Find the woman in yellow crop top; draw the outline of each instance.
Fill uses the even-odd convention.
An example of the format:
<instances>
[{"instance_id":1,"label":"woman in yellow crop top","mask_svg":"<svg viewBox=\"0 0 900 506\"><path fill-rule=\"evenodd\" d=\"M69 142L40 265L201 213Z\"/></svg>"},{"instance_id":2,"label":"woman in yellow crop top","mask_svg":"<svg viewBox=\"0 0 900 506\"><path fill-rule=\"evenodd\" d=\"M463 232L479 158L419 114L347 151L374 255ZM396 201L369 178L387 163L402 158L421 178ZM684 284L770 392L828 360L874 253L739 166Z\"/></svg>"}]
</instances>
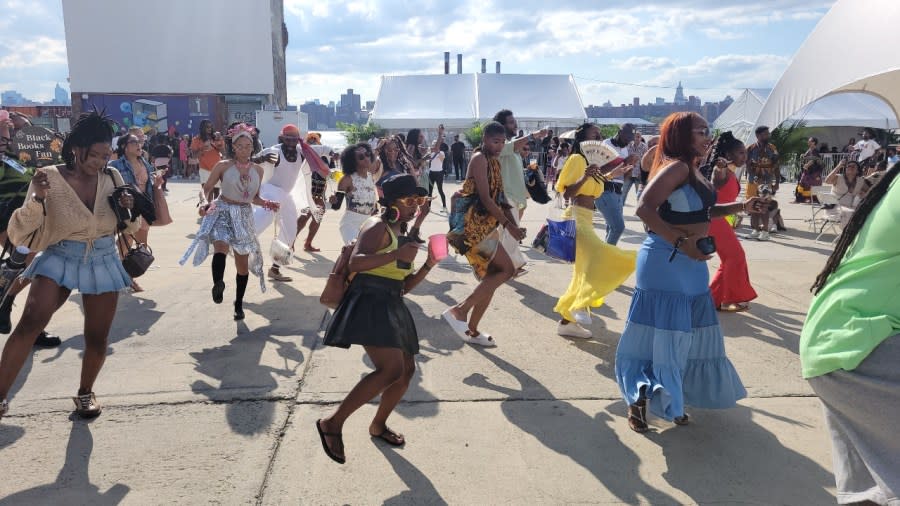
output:
<instances>
[{"instance_id":1,"label":"woman in yellow crop top","mask_svg":"<svg viewBox=\"0 0 900 506\"><path fill-rule=\"evenodd\" d=\"M438 261L430 255L423 266L415 271L412 264L418 251L418 245L411 239L401 244L397 237L406 231L407 223L415 218L417 209L426 202L427 190L417 186L415 178L407 174L392 176L382 184L383 198L379 200L385 210L380 216L370 218L362 227L349 264L350 271L357 273L332 317L323 341L324 345L348 348L353 344L362 345L376 369L359 381L332 415L317 421L316 426L325 454L342 465L345 461L342 433L344 422L356 410L380 394L381 398L377 412L369 427L370 435L394 446L405 445L404 436L388 429L386 421L407 390L415 370L414 356L419 352L418 337L412 316L401 297L421 282Z\"/></svg>"},{"instance_id":2,"label":"woman in yellow crop top","mask_svg":"<svg viewBox=\"0 0 900 506\"><path fill-rule=\"evenodd\" d=\"M588 165L579 143L590 140L601 140L602 136L598 127L594 124L586 123L577 129L572 151L558 177L556 190L573 203L564 213L565 219L574 217L576 224L575 259L572 279L566 292L560 297L554 310L562 315L557 331L560 336L584 338L592 337L590 330L584 327L591 323L591 308L601 306L605 296L626 280L635 269L636 252L623 250L607 243L594 233L593 222L594 200L604 191L603 178L619 176L632 168L619 161L600 167L594 164Z\"/></svg>"}]
</instances>

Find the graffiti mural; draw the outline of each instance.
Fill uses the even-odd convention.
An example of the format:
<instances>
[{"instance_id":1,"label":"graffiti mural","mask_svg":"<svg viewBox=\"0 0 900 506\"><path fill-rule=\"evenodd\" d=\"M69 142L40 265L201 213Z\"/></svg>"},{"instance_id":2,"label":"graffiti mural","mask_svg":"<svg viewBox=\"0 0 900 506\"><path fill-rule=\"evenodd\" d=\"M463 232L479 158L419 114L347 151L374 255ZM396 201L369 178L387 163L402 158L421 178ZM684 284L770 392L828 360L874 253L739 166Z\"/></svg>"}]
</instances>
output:
<instances>
[{"instance_id":1,"label":"graffiti mural","mask_svg":"<svg viewBox=\"0 0 900 506\"><path fill-rule=\"evenodd\" d=\"M215 121L217 105L214 97L207 95L190 96L186 95L127 95L93 94L84 103L83 110L89 110L93 107L103 111L124 128L139 127L146 132L173 130L181 134L187 133L196 134L201 120L208 119Z\"/></svg>"}]
</instances>

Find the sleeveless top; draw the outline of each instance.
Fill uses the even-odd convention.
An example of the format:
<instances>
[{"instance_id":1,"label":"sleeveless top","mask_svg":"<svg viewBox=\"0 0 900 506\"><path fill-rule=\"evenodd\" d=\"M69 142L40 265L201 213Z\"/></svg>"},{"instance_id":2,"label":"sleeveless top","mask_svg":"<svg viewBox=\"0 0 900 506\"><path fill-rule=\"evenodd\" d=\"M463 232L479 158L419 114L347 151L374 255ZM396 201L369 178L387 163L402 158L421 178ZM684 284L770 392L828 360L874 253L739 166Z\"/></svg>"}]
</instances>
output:
<instances>
[{"instance_id":1,"label":"sleeveless top","mask_svg":"<svg viewBox=\"0 0 900 506\"><path fill-rule=\"evenodd\" d=\"M700 181L690 177L689 181L676 188L659 208L659 215L666 222L675 225L684 225L702 223L707 223L711 221L710 212L712 208L716 203L716 191L709 188Z\"/></svg>"},{"instance_id":2,"label":"sleeveless top","mask_svg":"<svg viewBox=\"0 0 900 506\"><path fill-rule=\"evenodd\" d=\"M260 177L257 170L251 165L249 174L249 179L242 180L240 172L235 165L229 166L223 173L221 179L221 195L233 202L246 203L251 203L253 199L257 194L260 186Z\"/></svg>"},{"instance_id":3,"label":"sleeveless top","mask_svg":"<svg viewBox=\"0 0 900 506\"><path fill-rule=\"evenodd\" d=\"M391 262L367 271L362 271L361 273L385 278L400 281L404 280L407 276L413 272L413 265L408 269L402 269L397 266L396 262ZM376 253L379 254L388 253L398 248L398 241L396 236L391 228L387 227L391 240L390 244Z\"/></svg>"},{"instance_id":4,"label":"sleeveless top","mask_svg":"<svg viewBox=\"0 0 900 506\"><path fill-rule=\"evenodd\" d=\"M377 195L375 185L371 175L367 173L364 178L355 173L350 175L351 180L354 191L346 194L347 210L366 215L370 215L374 214L376 207Z\"/></svg>"}]
</instances>

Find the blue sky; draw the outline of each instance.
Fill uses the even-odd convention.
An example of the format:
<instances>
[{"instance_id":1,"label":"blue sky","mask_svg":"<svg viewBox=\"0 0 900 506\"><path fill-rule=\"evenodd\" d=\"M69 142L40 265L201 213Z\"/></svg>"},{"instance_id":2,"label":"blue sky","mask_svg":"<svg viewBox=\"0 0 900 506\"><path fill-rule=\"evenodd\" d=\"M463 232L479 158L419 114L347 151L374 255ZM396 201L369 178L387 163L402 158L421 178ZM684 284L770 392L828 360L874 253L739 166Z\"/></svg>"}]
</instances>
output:
<instances>
[{"instance_id":1,"label":"blue sky","mask_svg":"<svg viewBox=\"0 0 900 506\"><path fill-rule=\"evenodd\" d=\"M573 0L557 3L532 0L509 2L494 0L432 1L360 0L283 0L290 39L287 60L289 102L297 105L308 99L337 100L344 89L353 88L366 100L375 100L380 74L443 73L443 51L451 51L451 72L455 72L455 54L464 53L463 72L480 71L480 58L487 58L489 72L500 59L504 73L562 73L575 75L584 103L598 105L610 99L616 106L638 96L644 104L659 96L671 101L677 81L683 81L686 95L698 95L705 101L716 101L743 88L772 87L802 42L834 1L790 0L677 0L667 1ZM60 0L2 0L4 15L0 17L0 90L15 89L34 100L50 100L56 81L66 86L67 67Z\"/></svg>"}]
</instances>

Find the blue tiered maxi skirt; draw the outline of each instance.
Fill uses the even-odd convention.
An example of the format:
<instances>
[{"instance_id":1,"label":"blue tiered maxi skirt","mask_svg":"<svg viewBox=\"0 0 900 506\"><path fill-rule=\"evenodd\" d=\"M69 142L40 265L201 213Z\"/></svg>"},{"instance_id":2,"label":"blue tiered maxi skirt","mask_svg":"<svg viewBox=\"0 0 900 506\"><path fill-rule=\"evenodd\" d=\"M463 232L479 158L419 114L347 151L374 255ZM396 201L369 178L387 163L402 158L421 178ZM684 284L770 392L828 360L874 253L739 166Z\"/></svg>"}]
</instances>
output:
<instances>
[{"instance_id":1,"label":"blue tiered maxi skirt","mask_svg":"<svg viewBox=\"0 0 900 506\"><path fill-rule=\"evenodd\" d=\"M673 246L652 232L644 242L637 256L636 285L625 328L617 349L615 368L616 378L625 402L630 405L639 400L640 390L644 387L651 413L667 420L684 415L686 405L701 408L729 408L747 394L737 373L725 354L723 337L709 289L709 276L706 263L694 260L680 252L669 262Z\"/></svg>"}]
</instances>

